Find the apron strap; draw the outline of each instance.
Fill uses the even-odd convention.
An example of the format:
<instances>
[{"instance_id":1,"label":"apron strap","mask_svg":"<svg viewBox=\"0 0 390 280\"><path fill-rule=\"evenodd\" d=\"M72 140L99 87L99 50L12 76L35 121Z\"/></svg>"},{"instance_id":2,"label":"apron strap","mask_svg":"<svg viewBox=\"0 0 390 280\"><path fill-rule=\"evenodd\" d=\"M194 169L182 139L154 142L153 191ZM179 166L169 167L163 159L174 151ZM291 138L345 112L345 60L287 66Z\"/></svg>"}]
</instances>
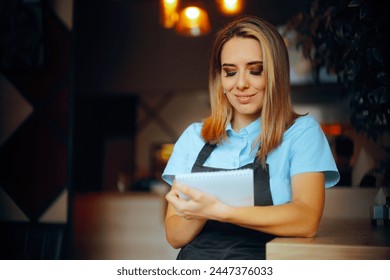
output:
<instances>
[{"instance_id":1,"label":"apron strap","mask_svg":"<svg viewBox=\"0 0 390 280\"><path fill-rule=\"evenodd\" d=\"M264 206L273 205L273 200L270 187L270 183L269 168L267 163L266 168L263 168L260 164L256 162L254 167L254 171L256 175L254 177L254 195L255 205L258 206Z\"/></svg>"},{"instance_id":2,"label":"apron strap","mask_svg":"<svg viewBox=\"0 0 390 280\"><path fill-rule=\"evenodd\" d=\"M218 145L214 144L206 143L203 147L199 153L197 158L193 166L192 171L193 173L194 171L194 167L197 166L203 166L205 162L211 153L215 148Z\"/></svg>"}]
</instances>

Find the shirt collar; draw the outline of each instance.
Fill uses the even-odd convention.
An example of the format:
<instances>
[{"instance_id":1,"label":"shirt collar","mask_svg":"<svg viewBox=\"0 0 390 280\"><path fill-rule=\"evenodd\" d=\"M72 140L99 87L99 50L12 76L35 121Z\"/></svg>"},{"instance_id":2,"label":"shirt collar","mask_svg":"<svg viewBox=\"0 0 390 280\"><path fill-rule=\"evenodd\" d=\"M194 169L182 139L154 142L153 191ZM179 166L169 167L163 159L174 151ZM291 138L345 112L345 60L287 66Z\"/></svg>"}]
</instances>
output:
<instances>
[{"instance_id":1,"label":"shirt collar","mask_svg":"<svg viewBox=\"0 0 390 280\"><path fill-rule=\"evenodd\" d=\"M260 124L261 126L260 118L258 118L247 126L243 128L237 133L232 129L232 127L231 123L228 124L226 128L226 131L231 133L235 133L239 135L246 135L244 134L251 135L258 135L260 131Z\"/></svg>"}]
</instances>

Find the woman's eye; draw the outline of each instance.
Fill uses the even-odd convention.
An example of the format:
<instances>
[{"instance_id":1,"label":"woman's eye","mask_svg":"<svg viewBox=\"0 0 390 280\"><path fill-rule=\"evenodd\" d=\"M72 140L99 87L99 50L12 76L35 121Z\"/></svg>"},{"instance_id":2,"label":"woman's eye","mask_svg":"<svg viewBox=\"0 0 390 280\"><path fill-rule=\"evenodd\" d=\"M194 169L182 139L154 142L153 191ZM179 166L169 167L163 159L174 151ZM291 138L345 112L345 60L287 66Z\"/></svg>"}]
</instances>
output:
<instances>
[{"instance_id":1,"label":"woman's eye","mask_svg":"<svg viewBox=\"0 0 390 280\"><path fill-rule=\"evenodd\" d=\"M254 75L259 76L262 74L263 70L263 68L260 68L256 69L250 70L250 74Z\"/></svg>"},{"instance_id":2,"label":"woman's eye","mask_svg":"<svg viewBox=\"0 0 390 280\"><path fill-rule=\"evenodd\" d=\"M232 77L232 76L236 75L237 71L233 69L231 69L225 68L224 70L223 68L224 74L224 76L227 77Z\"/></svg>"},{"instance_id":3,"label":"woman's eye","mask_svg":"<svg viewBox=\"0 0 390 280\"><path fill-rule=\"evenodd\" d=\"M238 72L234 71L227 71L229 72L225 72L225 77L231 77L233 76Z\"/></svg>"}]
</instances>

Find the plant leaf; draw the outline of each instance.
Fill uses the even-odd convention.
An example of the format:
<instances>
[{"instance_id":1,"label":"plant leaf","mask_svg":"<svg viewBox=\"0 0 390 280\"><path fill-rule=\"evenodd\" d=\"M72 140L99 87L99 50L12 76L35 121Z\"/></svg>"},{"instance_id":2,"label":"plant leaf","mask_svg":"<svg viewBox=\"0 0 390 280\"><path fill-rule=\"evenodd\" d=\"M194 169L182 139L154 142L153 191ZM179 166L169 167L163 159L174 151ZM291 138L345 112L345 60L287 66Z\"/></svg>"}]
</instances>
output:
<instances>
[{"instance_id":1,"label":"plant leaf","mask_svg":"<svg viewBox=\"0 0 390 280\"><path fill-rule=\"evenodd\" d=\"M362 5L366 0L352 0L348 5L349 8L357 7Z\"/></svg>"},{"instance_id":2,"label":"plant leaf","mask_svg":"<svg viewBox=\"0 0 390 280\"><path fill-rule=\"evenodd\" d=\"M380 63L382 65L384 65L383 56L379 49L377 48L372 48L372 54L376 61Z\"/></svg>"},{"instance_id":3,"label":"plant leaf","mask_svg":"<svg viewBox=\"0 0 390 280\"><path fill-rule=\"evenodd\" d=\"M366 18L369 13L368 4L366 3L362 5L360 9L360 18L361 20Z\"/></svg>"}]
</instances>

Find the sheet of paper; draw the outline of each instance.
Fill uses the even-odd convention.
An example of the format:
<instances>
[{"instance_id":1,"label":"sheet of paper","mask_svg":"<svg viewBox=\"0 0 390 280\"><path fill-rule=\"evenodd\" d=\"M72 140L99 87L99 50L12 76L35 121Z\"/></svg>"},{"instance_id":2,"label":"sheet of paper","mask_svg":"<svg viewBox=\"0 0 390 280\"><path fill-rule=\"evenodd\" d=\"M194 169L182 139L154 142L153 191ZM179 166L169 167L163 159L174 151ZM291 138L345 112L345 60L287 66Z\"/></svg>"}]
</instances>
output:
<instances>
[{"instance_id":1,"label":"sheet of paper","mask_svg":"<svg viewBox=\"0 0 390 280\"><path fill-rule=\"evenodd\" d=\"M198 190L212 194L225 203L232 206L254 206L254 193L253 186L254 188L253 169L239 169L237 170L202 172L176 175L175 179L179 182L187 185ZM180 197L186 199L188 198L181 193Z\"/></svg>"}]
</instances>

